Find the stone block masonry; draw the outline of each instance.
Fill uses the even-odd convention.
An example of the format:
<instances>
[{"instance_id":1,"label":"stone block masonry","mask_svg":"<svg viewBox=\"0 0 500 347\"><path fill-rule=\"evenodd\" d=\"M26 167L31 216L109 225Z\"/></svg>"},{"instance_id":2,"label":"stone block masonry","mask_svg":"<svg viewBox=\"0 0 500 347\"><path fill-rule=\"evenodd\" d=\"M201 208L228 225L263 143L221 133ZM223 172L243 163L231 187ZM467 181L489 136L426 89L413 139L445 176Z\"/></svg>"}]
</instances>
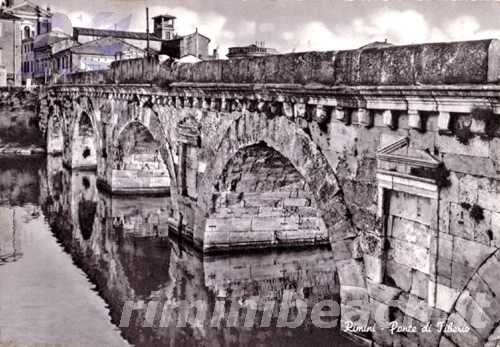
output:
<instances>
[{"instance_id":1,"label":"stone block masonry","mask_svg":"<svg viewBox=\"0 0 500 347\"><path fill-rule=\"evenodd\" d=\"M480 346L499 342L500 305L496 272L499 268L498 251L500 235L500 129L499 44L497 40L474 41L279 55L261 58L168 65L161 65L152 59L115 62L110 70L65 76L40 101L40 112L46 115L48 131L62 129L65 146L63 155L67 163L74 163L71 157L84 154L71 135L79 125L92 147L99 179L112 186L112 177L127 176L120 164L128 156L155 158L168 173L161 182L169 188L171 207L171 229L206 252L330 243L340 285L342 324L353 322L356 327L377 326L374 333L358 332L356 339L368 345ZM392 321L421 328L431 322L431 333L390 333L386 324ZM465 333L442 331L438 327L452 323L469 330ZM150 181L142 179L135 189L139 192ZM88 115L87 127L76 121ZM138 154L126 143L137 143Z\"/></svg>"}]
</instances>

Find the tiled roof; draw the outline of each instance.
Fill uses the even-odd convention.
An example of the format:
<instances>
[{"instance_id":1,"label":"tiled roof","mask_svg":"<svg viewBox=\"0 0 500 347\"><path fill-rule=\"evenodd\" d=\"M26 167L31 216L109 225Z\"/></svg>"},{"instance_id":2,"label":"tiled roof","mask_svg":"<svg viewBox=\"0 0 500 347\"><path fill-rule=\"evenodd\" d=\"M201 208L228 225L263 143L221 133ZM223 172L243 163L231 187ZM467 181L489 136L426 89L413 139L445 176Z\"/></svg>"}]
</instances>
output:
<instances>
[{"instance_id":1,"label":"tiled roof","mask_svg":"<svg viewBox=\"0 0 500 347\"><path fill-rule=\"evenodd\" d=\"M124 31L110 30L94 29L90 28L74 27L73 30L74 36L82 36L105 37L111 37L124 39L141 40L147 40L147 33L141 32L134 32ZM149 40L154 41L163 41L161 38L157 37L152 34L149 34Z\"/></svg>"},{"instance_id":2,"label":"tiled roof","mask_svg":"<svg viewBox=\"0 0 500 347\"><path fill-rule=\"evenodd\" d=\"M35 49L40 48L45 48L52 45L53 44L62 40L65 40L72 39L71 36L70 36L58 29L55 29L47 33L41 34L35 37L34 40L34 47Z\"/></svg>"}]
</instances>

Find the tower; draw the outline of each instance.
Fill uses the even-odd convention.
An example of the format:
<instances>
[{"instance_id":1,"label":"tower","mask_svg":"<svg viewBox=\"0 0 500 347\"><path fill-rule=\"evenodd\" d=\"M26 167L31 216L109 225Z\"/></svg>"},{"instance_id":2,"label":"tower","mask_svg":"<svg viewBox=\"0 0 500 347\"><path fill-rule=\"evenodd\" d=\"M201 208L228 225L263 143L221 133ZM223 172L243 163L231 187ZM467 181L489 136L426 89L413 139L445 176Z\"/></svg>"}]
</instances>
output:
<instances>
[{"instance_id":1,"label":"tower","mask_svg":"<svg viewBox=\"0 0 500 347\"><path fill-rule=\"evenodd\" d=\"M153 17L154 23L154 35L161 38L163 40L170 40L174 38L174 21L176 17L166 14L164 15L160 15Z\"/></svg>"}]
</instances>

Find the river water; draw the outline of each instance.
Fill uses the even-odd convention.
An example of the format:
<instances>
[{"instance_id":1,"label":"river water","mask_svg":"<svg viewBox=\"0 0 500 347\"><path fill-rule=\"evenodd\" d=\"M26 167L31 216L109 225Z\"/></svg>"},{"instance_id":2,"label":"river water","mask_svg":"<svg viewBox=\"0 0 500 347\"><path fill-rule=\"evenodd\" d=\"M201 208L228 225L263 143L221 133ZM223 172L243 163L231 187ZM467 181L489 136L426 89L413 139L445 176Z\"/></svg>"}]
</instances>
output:
<instances>
[{"instance_id":1,"label":"river water","mask_svg":"<svg viewBox=\"0 0 500 347\"><path fill-rule=\"evenodd\" d=\"M328 248L285 251L272 251L214 256L204 256L180 240L168 236L170 203L169 198L151 197L113 197L97 191L94 172L70 172L62 168L61 158L51 157L45 159L0 159L0 343L11 343L16 346L268 346L355 346L339 332L337 314L318 320L312 308L322 303L338 314L339 285L331 252ZM282 317L283 307L290 307Z\"/></svg>"}]
</instances>

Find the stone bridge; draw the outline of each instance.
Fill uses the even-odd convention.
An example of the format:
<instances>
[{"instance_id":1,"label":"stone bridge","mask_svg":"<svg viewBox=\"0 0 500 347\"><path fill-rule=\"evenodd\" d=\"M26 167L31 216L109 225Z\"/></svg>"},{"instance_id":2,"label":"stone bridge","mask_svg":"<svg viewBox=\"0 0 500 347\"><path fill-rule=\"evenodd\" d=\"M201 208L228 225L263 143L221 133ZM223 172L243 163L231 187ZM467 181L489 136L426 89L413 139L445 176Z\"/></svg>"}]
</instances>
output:
<instances>
[{"instance_id":1,"label":"stone bridge","mask_svg":"<svg viewBox=\"0 0 500 347\"><path fill-rule=\"evenodd\" d=\"M341 288L341 317L345 330L349 321L355 322L358 331L350 331L354 339L367 345L494 346L500 338L500 281L496 275L500 267L500 118L500 42L495 40L373 48L348 51L298 53L250 59L210 61L195 64L161 65L154 60L134 60L115 63L110 70L65 76L41 95L39 111L46 134L49 155L60 154L65 165L74 170L96 170L98 187L112 194L162 195L170 198L169 228L205 252L238 251L242 249L330 244ZM390 320L420 329L431 321L431 333L391 333L385 328ZM466 333L438 330L440 322L471 330ZM363 328L377 324L374 332Z\"/></svg>"}]
</instances>

